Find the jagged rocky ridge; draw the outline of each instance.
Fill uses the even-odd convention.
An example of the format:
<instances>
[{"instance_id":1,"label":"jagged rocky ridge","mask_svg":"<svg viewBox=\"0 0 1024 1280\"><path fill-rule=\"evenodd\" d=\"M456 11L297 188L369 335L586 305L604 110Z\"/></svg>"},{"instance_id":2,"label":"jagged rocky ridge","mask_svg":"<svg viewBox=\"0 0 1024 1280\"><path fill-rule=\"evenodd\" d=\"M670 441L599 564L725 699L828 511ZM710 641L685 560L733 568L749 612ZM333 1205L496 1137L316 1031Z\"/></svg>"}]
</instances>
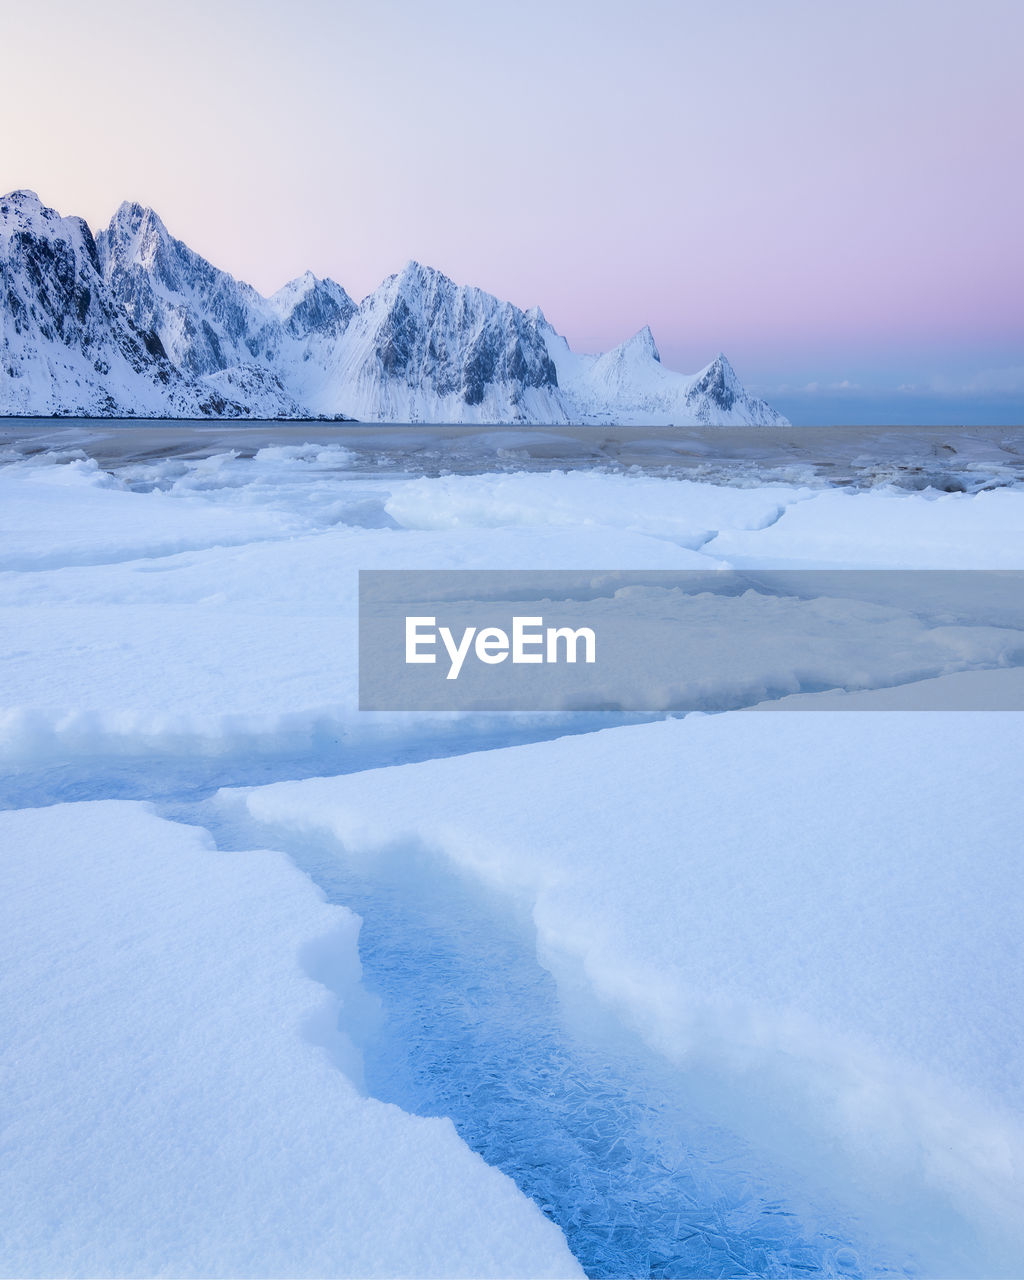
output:
<instances>
[{"instance_id":1,"label":"jagged rocky ridge","mask_svg":"<svg viewBox=\"0 0 1024 1280\"><path fill-rule=\"evenodd\" d=\"M126 202L95 239L82 219L61 217L30 192L18 191L0 199L0 414L173 417L354 418L367 421L550 424L785 424L785 420L765 403L747 394L723 354L693 377L664 368L649 328L603 355L577 355L536 308L527 312L412 261L357 305L338 283L306 273L269 298L217 268L171 235L154 211Z\"/></svg>"}]
</instances>

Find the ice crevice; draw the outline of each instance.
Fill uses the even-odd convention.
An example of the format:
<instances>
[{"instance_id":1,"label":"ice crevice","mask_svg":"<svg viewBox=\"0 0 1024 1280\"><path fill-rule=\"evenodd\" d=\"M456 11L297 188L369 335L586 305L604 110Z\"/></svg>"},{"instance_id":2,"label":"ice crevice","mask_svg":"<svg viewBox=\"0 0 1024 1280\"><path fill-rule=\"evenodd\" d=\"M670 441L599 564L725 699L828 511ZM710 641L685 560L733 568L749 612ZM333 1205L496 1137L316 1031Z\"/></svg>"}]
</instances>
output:
<instances>
[{"instance_id":1,"label":"ice crevice","mask_svg":"<svg viewBox=\"0 0 1024 1280\"><path fill-rule=\"evenodd\" d=\"M882 1257L856 1221L832 1206L730 1129L669 1062L630 1033L584 978L577 982L548 968L529 902L511 885L499 891L456 869L438 852L411 839L375 850L343 847L323 832L255 821L230 791L200 806L170 806L166 816L202 822L222 848L269 847L285 851L333 903L343 904L359 917L360 983L344 977L340 1065L368 1095L420 1116L448 1116L468 1146L514 1181L565 1234L570 1248L590 1277L820 1276L843 1277L913 1274L912 1260ZM313 977L337 990L328 950L306 957ZM334 1031L320 1022L311 1034L328 1045Z\"/></svg>"},{"instance_id":2,"label":"ice crevice","mask_svg":"<svg viewBox=\"0 0 1024 1280\"><path fill-rule=\"evenodd\" d=\"M410 1110L450 1115L466 1140L545 1205L554 1205L576 1255L593 1275L797 1274L804 1264L817 1274L1015 1276L1019 1249L1019 1125L1015 1122L1014 1023L1001 1011L1016 979L1006 962L1017 943L1019 870L1005 859L997 803L1019 772L1017 722L937 713L923 739L912 717L711 715L617 729L513 749L221 794L213 809L260 823L258 838L286 851L325 891L363 917L362 953L367 983L381 998L386 1023L368 1058L368 1088ZM744 1272L730 1255L679 1259L677 1226L665 1227L666 1206L688 1205L684 1175L705 1180L684 1226L703 1242L713 1227L741 1260L766 1244L758 1232L780 1202L791 1229L785 1247L811 1248L813 1261L791 1260L779 1244ZM612 1154L538 1158L559 1133L574 1153L579 1113L614 1118L615 1153L629 1153L630 1173L614 1186ZM643 1241L653 1257L607 1260L609 1220ZM595 1203L607 1212L597 1241L573 1213ZM962 756L970 762L972 787L964 788Z\"/></svg>"},{"instance_id":3,"label":"ice crevice","mask_svg":"<svg viewBox=\"0 0 1024 1280\"><path fill-rule=\"evenodd\" d=\"M0 1166L0 1230L4 1272L12 1276L297 1276L549 1277L554 1280L579 1274L563 1238L510 1181L465 1146L448 1119L415 1117L365 1094L353 1031L374 1009L362 992L357 947L358 917L339 904L330 904L284 854L266 849L224 851L201 825L163 820L146 804L111 800L0 812L4 893L0 898L0 1021L4 1027L0 1098L5 1150Z\"/></svg>"},{"instance_id":4,"label":"ice crevice","mask_svg":"<svg viewBox=\"0 0 1024 1280\"><path fill-rule=\"evenodd\" d=\"M22 1273L172 1274L453 1275L445 1238L482 1245L459 1274L567 1275L572 1266L554 1222L590 1276L1018 1276L1020 1243L1020 937L1024 929L1015 811L1024 747L1013 716L587 715L445 717L356 712L356 568L766 570L777 573L772 597L749 597L749 636L765 608L789 616L789 568L1021 568L1021 491L943 495L763 482L760 466L743 464L747 484L578 470L495 473L482 454L460 475L449 452L412 459L406 442L359 474L347 451L303 444L193 460L122 460L114 477L85 462L0 469L0 525L13 572L0 573L3 805L51 807L0 814L9 831L35 831L36 846L9 839L26 878L48 875L12 912L29 946L0 937L25 971L73 939L116 983L86 983L57 1015L30 996L15 1007L32 1025L23 1122L37 1126L0 1177L44 1189L18 1193L19 1230L35 1252ZM857 647L858 678L844 705L896 705L893 681L990 683L994 697L1021 673L1019 602L1009 599L971 631L899 599L894 628L935 641L927 661L884 663ZM203 1157L179 1163L163 1221L183 1254L134 1253L118 1268L93 1250L122 1208L121 1182L150 1177L145 1152L202 1146L175 1106L195 1078L205 1144L219 1153L223 1117L236 1124L237 1180ZM165 1080L165 1146L112 1145L93 1166L79 1165L75 1134L121 1117L102 1069L73 1094L76 1064L102 1049L128 1099L182 1026L197 1038ZM819 702L832 674L795 670L789 645L774 660L699 705L712 713L788 695ZM126 1036L103 991L133 991L134 953L167 980L134 1006L149 1039ZM225 1239L223 1198L252 1187L226 1254L196 1259L193 1241ZM76 1239L52 1233L53 1193L99 1210ZM318 1226L293 1188L318 1151ZM450 1213L442 1223L419 1187L432 1181ZM734 640L722 599L700 606ZM407 1189L382 1207L380 1169ZM269 1090L252 1070L272 1057L282 1066ZM548 1243L523 1262L531 1219ZM88 1201L94 1168L112 1198ZM208 1032L235 1073L217 1072ZM155 802L171 826L125 800ZM69 1160L47 1144L67 1131ZM415 1252L437 1245L433 1271ZM365 1121L357 1151L346 1128ZM202 986L205 1021L192 1016Z\"/></svg>"},{"instance_id":5,"label":"ice crevice","mask_svg":"<svg viewBox=\"0 0 1024 1280\"><path fill-rule=\"evenodd\" d=\"M332 718L316 712L298 713L277 728L241 722L221 727L148 724L140 717L111 723L96 715L68 716L56 723L41 713L13 711L0 716L0 761L5 771L1 808L109 798L151 800L164 804L202 799L222 787L254 785L327 774L341 775L384 766L441 758L591 732L618 724L643 723L662 718L661 714L603 712L543 713L518 717L479 715L473 718L402 719L357 730L349 713Z\"/></svg>"}]
</instances>

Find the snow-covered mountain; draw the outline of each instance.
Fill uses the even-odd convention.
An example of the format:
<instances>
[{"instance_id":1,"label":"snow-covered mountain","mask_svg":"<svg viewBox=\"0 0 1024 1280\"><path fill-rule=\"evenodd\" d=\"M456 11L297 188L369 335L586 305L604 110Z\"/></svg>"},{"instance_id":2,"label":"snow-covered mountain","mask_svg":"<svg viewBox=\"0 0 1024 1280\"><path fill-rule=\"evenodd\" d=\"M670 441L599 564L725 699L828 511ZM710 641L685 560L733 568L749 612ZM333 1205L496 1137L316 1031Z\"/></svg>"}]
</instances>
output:
<instances>
[{"instance_id":1,"label":"snow-covered mountain","mask_svg":"<svg viewBox=\"0 0 1024 1280\"><path fill-rule=\"evenodd\" d=\"M328 388L335 396L341 388L354 417L378 421L554 423L568 421L571 416L559 391L557 370L537 325L525 312L478 289L459 286L435 270L410 261L400 274L390 277L362 302L334 351Z\"/></svg>"},{"instance_id":2,"label":"snow-covered mountain","mask_svg":"<svg viewBox=\"0 0 1024 1280\"><path fill-rule=\"evenodd\" d=\"M748 395L723 353L694 376L665 369L651 331L647 326L619 346L601 355L573 354L566 341L544 319L538 308L531 312L556 367L560 390L574 421L605 424L678 425L785 425L787 421L764 401Z\"/></svg>"},{"instance_id":3,"label":"snow-covered mountain","mask_svg":"<svg viewBox=\"0 0 1024 1280\"><path fill-rule=\"evenodd\" d=\"M103 283L97 247L88 226L79 218L64 218L42 206L33 194L19 191L0 199L0 294L2 298L0 341L0 412L9 414L184 415L210 412L199 400L196 390L167 356L158 335L150 329L138 329L123 312Z\"/></svg>"},{"instance_id":4,"label":"snow-covered mountain","mask_svg":"<svg viewBox=\"0 0 1024 1280\"><path fill-rule=\"evenodd\" d=\"M269 298L214 266L170 234L154 211L126 202L95 240L84 222L46 209L33 193L20 191L0 200L0 318L0 413L284 418L343 417L372 421L647 424L784 424L785 418L745 392L724 355L691 377L664 368L649 328L604 355L577 355L536 308L527 312L475 288L458 285L439 272L412 261L357 305L338 283L306 273Z\"/></svg>"},{"instance_id":5,"label":"snow-covered mountain","mask_svg":"<svg viewBox=\"0 0 1024 1280\"><path fill-rule=\"evenodd\" d=\"M318 344L330 344L342 334L356 306L341 287L330 281L319 281L311 273L291 282L270 299L214 266L171 235L154 211L127 202L118 209L108 227L95 238L104 280L119 307L136 326L157 333L172 362L188 377L202 381L226 400L250 401L253 417L308 417L295 374Z\"/></svg>"}]
</instances>

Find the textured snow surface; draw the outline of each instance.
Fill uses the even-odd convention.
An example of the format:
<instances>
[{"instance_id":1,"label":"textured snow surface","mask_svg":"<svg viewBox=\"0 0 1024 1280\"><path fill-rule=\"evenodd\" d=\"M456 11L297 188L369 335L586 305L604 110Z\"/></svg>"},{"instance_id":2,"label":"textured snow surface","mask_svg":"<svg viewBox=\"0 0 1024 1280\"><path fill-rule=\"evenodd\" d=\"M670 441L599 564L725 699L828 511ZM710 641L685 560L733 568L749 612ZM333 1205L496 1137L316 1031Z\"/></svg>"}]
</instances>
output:
<instances>
[{"instance_id":1,"label":"textured snow surface","mask_svg":"<svg viewBox=\"0 0 1024 1280\"><path fill-rule=\"evenodd\" d=\"M246 543L284 537L307 528L307 522L287 512L253 508L247 511L231 511L183 492L172 496L159 492L144 494L130 492L122 481L99 469L94 460L72 459L66 466L40 465L0 470L0 570L32 570L157 558L188 550Z\"/></svg>"},{"instance_id":2,"label":"textured snow surface","mask_svg":"<svg viewBox=\"0 0 1024 1280\"><path fill-rule=\"evenodd\" d=\"M403 848L430 849L527 905L536 927L539 954L570 990L581 980L689 1076L695 1097L719 1100L724 1121L786 1156L853 1207L878 1234L936 1275L1009 1275L1019 1247L1024 1134L1021 1124L1024 987L1016 959L1024 923L1024 893L1015 814L1006 799L1020 790L1024 727L1014 715L751 715L741 712L660 723L338 778L278 784L242 795L253 817L295 831L325 830L345 853L361 860Z\"/></svg>"},{"instance_id":3,"label":"textured snow surface","mask_svg":"<svg viewBox=\"0 0 1024 1280\"><path fill-rule=\"evenodd\" d=\"M56 751L235 751L244 745L275 751L412 733L417 722L398 715L374 716L356 711L356 597L359 568L678 569L727 567L734 559L718 550L741 544L743 566L781 562L777 532L793 521L810 564L876 567L886 553L897 565L1024 568L1024 491L946 495L887 492L857 494L771 485L744 489L643 476L575 472L402 479L353 474L345 449L283 445L262 450L251 460L228 455L137 464L108 475L90 459L32 459L0 468L0 629L4 655L0 709L0 752L14 760L45 757ZM942 674L951 664L999 665L1006 647L1000 636L937 635L937 665L918 672L921 677ZM791 663L783 652L776 667L750 671L752 685L797 690ZM860 686L893 682L886 662L873 667L868 647ZM893 624L919 627L911 615Z\"/></svg>"},{"instance_id":4,"label":"textured snow surface","mask_svg":"<svg viewBox=\"0 0 1024 1280\"><path fill-rule=\"evenodd\" d=\"M810 509L789 508L772 528L753 538L746 530L724 529L704 547L708 553L721 556L737 568L768 564L774 567L819 568L887 568L932 569L1019 568L1024 564L1024 506L1015 490L996 490L966 496L959 494L930 494L918 502L902 503L900 494L890 490L855 493L828 491L818 494Z\"/></svg>"},{"instance_id":5,"label":"textured snow surface","mask_svg":"<svg viewBox=\"0 0 1024 1280\"><path fill-rule=\"evenodd\" d=\"M719 714L594 731L596 718L362 715L356 711L356 587L359 568L1024 567L1024 492L851 491L770 482L742 488L647 475L581 471L414 476L341 447L299 443L199 458L144 457L107 473L83 452L11 453L0 467L0 753L4 804L82 803L1 813L0 1270L13 1275L576 1275L557 1225L591 1275L1019 1276L1022 1137L1019 809L1024 729L1012 714ZM936 633L935 678L999 689L1021 676L1003 636L950 624ZM860 702L893 676L865 647ZM894 628L925 626L911 598L886 605ZM759 674L785 686L786 652ZM158 812L111 796L159 800Z\"/></svg>"},{"instance_id":6,"label":"textured snow surface","mask_svg":"<svg viewBox=\"0 0 1024 1280\"><path fill-rule=\"evenodd\" d=\"M307 272L268 298L214 266L171 235L153 210L125 202L95 239L81 219L62 218L30 192L20 190L0 199L0 413L26 415L69 414L275 418L342 417L391 422L748 424L785 425L782 415L746 393L723 355L693 377L665 370L648 329L605 356L576 356L536 308L527 313L476 288L457 285L439 272L411 261L357 306L340 285Z\"/></svg>"},{"instance_id":7,"label":"textured snow surface","mask_svg":"<svg viewBox=\"0 0 1024 1280\"><path fill-rule=\"evenodd\" d=\"M508 1180L467 1149L446 1119L423 1120L361 1095L349 1077L359 1075L358 1056L344 1030L367 1016L356 946L359 919L343 907L326 905L306 877L278 852L219 853L205 831L164 821L140 804L101 801L0 814L4 893L0 902L3 1158L0 1162L0 1267L5 1275L127 1276L572 1276L580 1273L559 1232Z\"/></svg>"}]
</instances>

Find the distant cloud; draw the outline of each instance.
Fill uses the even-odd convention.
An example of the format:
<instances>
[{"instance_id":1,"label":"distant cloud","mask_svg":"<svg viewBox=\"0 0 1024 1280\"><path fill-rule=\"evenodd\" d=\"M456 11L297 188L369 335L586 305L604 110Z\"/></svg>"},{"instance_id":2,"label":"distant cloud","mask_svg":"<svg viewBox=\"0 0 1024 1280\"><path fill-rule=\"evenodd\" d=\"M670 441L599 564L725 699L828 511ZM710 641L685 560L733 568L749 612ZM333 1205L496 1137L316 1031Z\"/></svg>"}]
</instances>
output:
<instances>
[{"instance_id":1,"label":"distant cloud","mask_svg":"<svg viewBox=\"0 0 1024 1280\"><path fill-rule=\"evenodd\" d=\"M813 396L819 394L833 394L837 392L853 392L862 390L861 385L848 379L824 383L816 381L812 381L802 385L783 384L769 385L759 385L751 384L750 389L758 395L804 395Z\"/></svg>"},{"instance_id":2,"label":"distant cloud","mask_svg":"<svg viewBox=\"0 0 1024 1280\"><path fill-rule=\"evenodd\" d=\"M986 369L965 377L936 376L923 383L899 385L897 391L919 394L958 395L1010 395L1024 392L1024 366L1020 365L994 369Z\"/></svg>"},{"instance_id":3,"label":"distant cloud","mask_svg":"<svg viewBox=\"0 0 1024 1280\"><path fill-rule=\"evenodd\" d=\"M1015 366L1001 369L987 370L977 373L964 389L970 391L1011 394L1017 392L1024 392L1024 366Z\"/></svg>"},{"instance_id":4,"label":"distant cloud","mask_svg":"<svg viewBox=\"0 0 1024 1280\"><path fill-rule=\"evenodd\" d=\"M792 383L751 385L750 390L761 396L833 396L837 394L868 395L890 394L925 396L999 396L1024 394L1024 364L996 369L981 370L974 374L957 378L939 375L916 382L899 383L895 387L881 383L867 386L847 378L837 381L822 381L814 380L801 384Z\"/></svg>"}]
</instances>

